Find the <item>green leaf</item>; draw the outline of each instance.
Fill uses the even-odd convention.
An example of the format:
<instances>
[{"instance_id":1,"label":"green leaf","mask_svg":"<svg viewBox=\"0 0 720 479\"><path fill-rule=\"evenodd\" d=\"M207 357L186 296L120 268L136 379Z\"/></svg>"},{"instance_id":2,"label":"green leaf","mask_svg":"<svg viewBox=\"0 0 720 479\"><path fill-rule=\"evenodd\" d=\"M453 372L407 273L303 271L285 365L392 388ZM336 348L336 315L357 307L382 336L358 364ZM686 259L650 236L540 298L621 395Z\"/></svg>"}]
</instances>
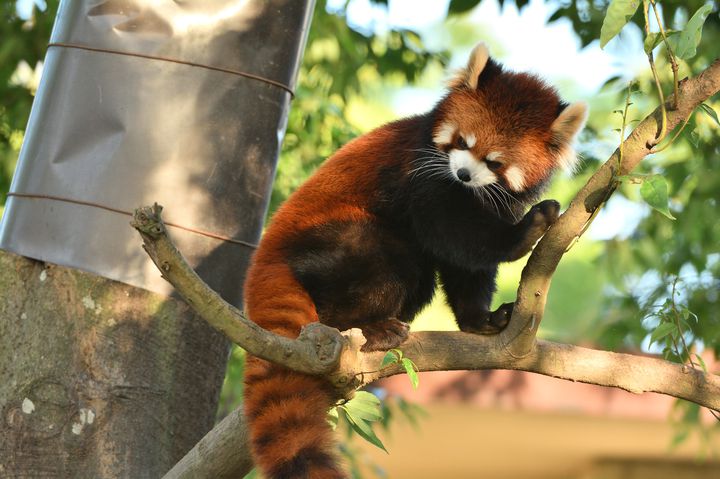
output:
<instances>
[{"instance_id":1,"label":"green leaf","mask_svg":"<svg viewBox=\"0 0 720 479\"><path fill-rule=\"evenodd\" d=\"M612 0L609 6L601 28L600 39L602 48L613 38L617 35L620 31L630 20L637 10L641 0Z\"/></svg>"},{"instance_id":2,"label":"green leaf","mask_svg":"<svg viewBox=\"0 0 720 479\"><path fill-rule=\"evenodd\" d=\"M676 219L671 213L668 208L668 190L665 178L660 175L651 175L643 181L640 191L642 198L653 208L670 219L674 220Z\"/></svg>"},{"instance_id":3,"label":"green leaf","mask_svg":"<svg viewBox=\"0 0 720 479\"><path fill-rule=\"evenodd\" d=\"M663 41L663 35L659 32L650 32L646 37L644 41L644 48L645 52L649 54L653 50ZM666 37L668 38L668 42L670 42L670 37L679 33L678 31L674 30L665 30Z\"/></svg>"},{"instance_id":4,"label":"green leaf","mask_svg":"<svg viewBox=\"0 0 720 479\"><path fill-rule=\"evenodd\" d=\"M677 331L677 326L673 323L662 323L650 334L650 344L658 341L664 338L670 334Z\"/></svg>"},{"instance_id":5,"label":"green leaf","mask_svg":"<svg viewBox=\"0 0 720 479\"><path fill-rule=\"evenodd\" d=\"M358 391L352 399L341 406L345 411L348 416L356 419L360 419L368 421L379 421L382 417L380 400L374 394L364 391Z\"/></svg>"},{"instance_id":6,"label":"green leaf","mask_svg":"<svg viewBox=\"0 0 720 479\"><path fill-rule=\"evenodd\" d=\"M387 453L388 452L381 440L377 437L370 424L365 421L361 419L352 417L348 414L346 414L348 421L355 432L369 442Z\"/></svg>"},{"instance_id":7,"label":"green leaf","mask_svg":"<svg viewBox=\"0 0 720 479\"><path fill-rule=\"evenodd\" d=\"M426 411L421 407L415 404L409 402L402 398L398 398L397 401L398 406L403 415L410 423L416 430L419 426L419 418L428 415Z\"/></svg>"},{"instance_id":8,"label":"green leaf","mask_svg":"<svg viewBox=\"0 0 720 479\"><path fill-rule=\"evenodd\" d=\"M401 356L397 354L397 350L389 350L385 355L381 363L380 368L383 368L391 364L393 364L398 363Z\"/></svg>"},{"instance_id":9,"label":"green leaf","mask_svg":"<svg viewBox=\"0 0 720 479\"><path fill-rule=\"evenodd\" d=\"M693 354L697 360L700 365L700 366L705 373L709 372L708 371L706 364L702 357L696 353L693 353Z\"/></svg>"},{"instance_id":10,"label":"green leaf","mask_svg":"<svg viewBox=\"0 0 720 479\"><path fill-rule=\"evenodd\" d=\"M688 59L695 56L697 47L701 39L703 24L713 8L712 4L706 4L698 9L688 22L685 27L678 36L673 37L669 42L674 53L678 57L684 59Z\"/></svg>"},{"instance_id":11,"label":"green leaf","mask_svg":"<svg viewBox=\"0 0 720 479\"><path fill-rule=\"evenodd\" d=\"M717 114L714 109L705 103L701 103L700 106L701 110L707 114L709 116L720 126L720 119L719 119Z\"/></svg>"},{"instance_id":12,"label":"green leaf","mask_svg":"<svg viewBox=\"0 0 720 479\"><path fill-rule=\"evenodd\" d=\"M473 9L475 7L480 3L480 0L451 0L449 4L448 10L448 14L461 14Z\"/></svg>"},{"instance_id":13,"label":"green leaf","mask_svg":"<svg viewBox=\"0 0 720 479\"><path fill-rule=\"evenodd\" d=\"M417 367L411 359L407 358L403 358L401 361L404 368L407 373L414 388L417 388L419 384L419 379L417 373Z\"/></svg>"},{"instance_id":14,"label":"green leaf","mask_svg":"<svg viewBox=\"0 0 720 479\"><path fill-rule=\"evenodd\" d=\"M670 446L672 450L672 448L676 448L678 446L682 443L686 441L689 436L690 431L687 428L676 433L673 437Z\"/></svg>"},{"instance_id":15,"label":"green leaf","mask_svg":"<svg viewBox=\"0 0 720 479\"><path fill-rule=\"evenodd\" d=\"M695 324L699 324L699 319L697 315L688 309L688 308L681 306L680 308L680 312L684 320L688 321L692 319Z\"/></svg>"}]
</instances>

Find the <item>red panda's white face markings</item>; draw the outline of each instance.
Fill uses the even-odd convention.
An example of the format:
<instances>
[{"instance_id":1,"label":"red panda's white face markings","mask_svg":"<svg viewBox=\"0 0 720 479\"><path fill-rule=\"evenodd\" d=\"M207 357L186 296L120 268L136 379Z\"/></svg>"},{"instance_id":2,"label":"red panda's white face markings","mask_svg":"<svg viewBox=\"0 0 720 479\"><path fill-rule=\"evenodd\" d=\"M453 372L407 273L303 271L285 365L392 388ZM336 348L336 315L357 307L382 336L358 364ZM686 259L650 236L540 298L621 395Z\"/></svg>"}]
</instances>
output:
<instances>
[{"instance_id":1,"label":"red panda's white face markings","mask_svg":"<svg viewBox=\"0 0 720 479\"><path fill-rule=\"evenodd\" d=\"M449 166L453 176L468 186L473 187L480 187L497 182L498 178L485 162L478 161L478 159L470 149L466 139L460 143L464 143L468 148L453 148L448 152Z\"/></svg>"},{"instance_id":2,"label":"red panda's white face markings","mask_svg":"<svg viewBox=\"0 0 720 479\"><path fill-rule=\"evenodd\" d=\"M436 145L447 145L451 143L457 130L457 126L450 122L446 122L441 124L434 134L433 140Z\"/></svg>"},{"instance_id":3,"label":"red panda's white face markings","mask_svg":"<svg viewBox=\"0 0 720 479\"><path fill-rule=\"evenodd\" d=\"M507 182L511 189L517 192L522 191L525 186L525 176L522 170L519 166L514 165L507 168L505 172L505 178Z\"/></svg>"},{"instance_id":4,"label":"red panda's white face markings","mask_svg":"<svg viewBox=\"0 0 720 479\"><path fill-rule=\"evenodd\" d=\"M438 107L438 120L433 132L433 141L437 149L446 155L451 176L470 187L480 187L496 183L509 191L522 192L546 181L557 167L573 170L577 161L572 142L584 125L587 115L587 107L582 101L568 106L560 100L556 91L531 74L509 72L490 58L486 47L480 43L472 52L466 68L459 71L449 83L450 92Z\"/></svg>"},{"instance_id":5,"label":"red panda's white face markings","mask_svg":"<svg viewBox=\"0 0 720 479\"><path fill-rule=\"evenodd\" d=\"M448 166L453 177L470 187L481 187L498 181L497 171L503 164L496 159L501 155L497 152L491 152L484 158L478 156L478 139L475 133L460 129L453 121L446 121L439 124L434 133L433 140L437 148L445 153L448 161Z\"/></svg>"}]
</instances>

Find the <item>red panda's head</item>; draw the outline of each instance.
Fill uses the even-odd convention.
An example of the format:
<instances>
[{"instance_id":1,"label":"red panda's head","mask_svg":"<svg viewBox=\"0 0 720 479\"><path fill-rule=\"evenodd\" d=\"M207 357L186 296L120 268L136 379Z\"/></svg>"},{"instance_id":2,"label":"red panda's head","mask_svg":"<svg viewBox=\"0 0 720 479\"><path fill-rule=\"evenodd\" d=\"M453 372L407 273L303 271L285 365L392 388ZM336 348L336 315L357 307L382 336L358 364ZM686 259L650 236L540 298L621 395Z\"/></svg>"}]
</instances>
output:
<instances>
[{"instance_id":1,"label":"red panda's head","mask_svg":"<svg viewBox=\"0 0 720 479\"><path fill-rule=\"evenodd\" d=\"M556 91L534 75L505 71L502 66L490 58L487 47L481 43L473 49L466 67L458 72L449 84L450 92L438 106L436 120L433 127L433 141L437 149L447 154L452 177L470 187L480 187L496 183L514 192L522 192L542 184L557 167L573 170L576 163L572 142L585 123L587 116L587 105L581 102L568 105L561 100Z\"/></svg>"}]
</instances>

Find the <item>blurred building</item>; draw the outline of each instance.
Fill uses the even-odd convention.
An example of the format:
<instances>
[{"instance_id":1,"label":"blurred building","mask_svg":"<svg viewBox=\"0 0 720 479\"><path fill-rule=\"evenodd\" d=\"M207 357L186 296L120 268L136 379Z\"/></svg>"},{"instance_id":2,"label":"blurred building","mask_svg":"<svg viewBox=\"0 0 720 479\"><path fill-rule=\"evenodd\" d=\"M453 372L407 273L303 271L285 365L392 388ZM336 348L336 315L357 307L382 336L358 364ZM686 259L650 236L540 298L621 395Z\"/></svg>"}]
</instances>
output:
<instances>
[{"instance_id":1,"label":"blurred building","mask_svg":"<svg viewBox=\"0 0 720 479\"><path fill-rule=\"evenodd\" d=\"M379 432L390 454L386 454L361 440L352 441L363 451L363 462L379 465L390 479L478 479L703 479L720 478L720 436L713 417L703 417L704 430L713 430L703 439L693 432L681 444L673 446L673 438L683 429L669 420L675 403L673 398L651 393L636 395L621 390L559 380L535 374L513 371L455 371L421 374L419 390L413 390L406 376L394 376L381 383L389 396L401 395L409 401L421 405L427 414L416 427L401 418L395 418L388 433ZM366 477L376 477L372 471Z\"/></svg>"}]
</instances>

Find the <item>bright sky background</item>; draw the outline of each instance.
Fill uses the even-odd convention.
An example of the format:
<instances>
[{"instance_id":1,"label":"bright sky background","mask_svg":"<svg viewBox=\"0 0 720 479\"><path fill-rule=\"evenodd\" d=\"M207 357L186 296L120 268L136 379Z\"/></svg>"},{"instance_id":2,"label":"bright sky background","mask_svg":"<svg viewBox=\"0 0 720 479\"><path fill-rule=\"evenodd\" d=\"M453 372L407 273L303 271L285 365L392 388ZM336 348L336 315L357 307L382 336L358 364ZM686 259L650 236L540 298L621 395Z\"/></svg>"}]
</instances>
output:
<instances>
[{"instance_id":1,"label":"bright sky background","mask_svg":"<svg viewBox=\"0 0 720 479\"><path fill-rule=\"evenodd\" d=\"M485 40L497 45L502 51L495 53L500 55L503 63L513 69L534 71L553 82L572 80L581 89L577 93L592 94L610 77L632 69L631 65L645 65L646 61L642 49L634 48L642 42L639 32L629 32L631 44L623 46L618 42L612 42L603 52L596 41L582 50L569 21L562 19L551 24L546 23L554 9L541 0L533 0L521 11L510 1L501 9L497 0L485 0L470 13L469 20L479 28L476 37L467 39L467 51L456 51L453 63L458 66L477 41ZM420 32L426 44L432 49L448 48L452 23L442 24L450 0L391 0L387 11L383 6L372 4L370 0L350 0L347 11L349 23L359 30L387 31L392 26L410 28ZM333 10L344 4L344 0L329 0L329 9ZM483 32L489 33L489 38L483 38Z\"/></svg>"}]
</instances>

